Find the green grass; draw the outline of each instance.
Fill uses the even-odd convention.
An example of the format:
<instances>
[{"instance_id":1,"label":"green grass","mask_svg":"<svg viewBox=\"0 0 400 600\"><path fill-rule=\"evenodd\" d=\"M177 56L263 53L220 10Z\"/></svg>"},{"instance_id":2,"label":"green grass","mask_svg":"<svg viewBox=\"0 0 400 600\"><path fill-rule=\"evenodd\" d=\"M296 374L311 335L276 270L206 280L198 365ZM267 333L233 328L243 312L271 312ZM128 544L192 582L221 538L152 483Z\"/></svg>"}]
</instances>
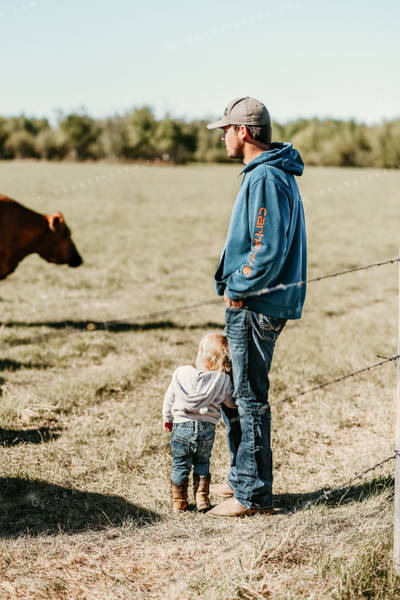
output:
<instances>
[{"instance_id":1,"label":"green grass","mask_svg":"<svg viewBox=\"0 0 400 600\"><path fill-rule=\"evenodd\" d=\"M179 307L215 299L212 278L224 241L232 204L238 185L239 165L174 167L59 164L16 162L0 164L2 192L41 212L62 211L85 262L79 269L50 265L36 256L27 257L0 287L0 433L2 460L0 491L0 599L187 599L226 600L267 598L275 600L324 599L329 600L394 599L400 596L400 585L391 568L394 462L390 462L332 498L295 513L293 509L393 453L396 371L394 363L279 405L280 399L379 361L378 356L392 356L397 351L397 266L389 265L309 285L303 320L289 324L278 342L271 377L276 515L234 521L210 519L193 511L182 515L171 514L169 494L170 463L169 436L162 429L161 406L172 372L179 364L192 363L204 331L224 327L223 303L184 312ZM399 173L359 169L309 168L299 182L304 195L309 241L309 278L396 257L398 253L398 203ZM219 424L212 459L213 481L223 481L228 465L224 425ZM149 320L139 316L174 308L178 310Z\"/></svg>"}]
</instances>

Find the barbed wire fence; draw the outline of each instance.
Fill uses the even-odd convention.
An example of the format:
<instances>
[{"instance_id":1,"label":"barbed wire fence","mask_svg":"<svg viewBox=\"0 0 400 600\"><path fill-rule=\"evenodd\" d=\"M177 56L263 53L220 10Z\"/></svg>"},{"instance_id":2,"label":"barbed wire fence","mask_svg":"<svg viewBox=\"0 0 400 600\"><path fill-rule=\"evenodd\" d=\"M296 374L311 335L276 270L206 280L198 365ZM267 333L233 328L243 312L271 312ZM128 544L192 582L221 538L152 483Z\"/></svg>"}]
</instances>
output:
<instances>
[{"instance_id":1,"label":"barbed wire fence","mask_svg":"<svg viewBox=\"0 0 400 600\"><path fill-rule=\"evenodd\" d=\"M400 439L397 439L396 448L392 454L375 464L356 473L340 485L324 490L313 499L300 502L285 513L289 515L306 510L324 501L328 501L336 495L347 490L356 481L362 480L370 473L375 471L400 456ZM172 314L191 311L211 305L222 303L222 298L197 303L149 313L118 320L102 321L101 326L88 322L87 330L91 332L100 329L110 330L114 327L134 322L152 320ZM297 282L267 287L245 296L250 297L268 294L279 290L283 291L296 286L302 286L353 273L400 262L400 255L398 257L384 261L372 263L364 266L359 266ZM397 361L398 369L398 399L400 403L400 343L399 352L393 356L385 357L379 362L346 374L278 400L273 404L280 404L292 401L305 395L335 384L382 366L391 362ZM400 567L400 489L397 500L395 495L395 504L398 504L399 524L395 525L395 541L394 558L395 566ZM67 323L66 334L82 332L82 328L74 327ZM225 554L237 548L236 544L224 549L221 554ZM31 343L41 342L42 336L37 336ZM399 469L400 474L399 461L396 461L396 470ZM199 564L197 568L204 567L204 564ZM398 536L396 532L396 527L398 527ZM246 537L240 538L243 542ZM254 535L250 533L249 539ZM396 551L398 558L396 563ZM400 433L400 424L398 428Z\"/></svg>"}]
</instances>

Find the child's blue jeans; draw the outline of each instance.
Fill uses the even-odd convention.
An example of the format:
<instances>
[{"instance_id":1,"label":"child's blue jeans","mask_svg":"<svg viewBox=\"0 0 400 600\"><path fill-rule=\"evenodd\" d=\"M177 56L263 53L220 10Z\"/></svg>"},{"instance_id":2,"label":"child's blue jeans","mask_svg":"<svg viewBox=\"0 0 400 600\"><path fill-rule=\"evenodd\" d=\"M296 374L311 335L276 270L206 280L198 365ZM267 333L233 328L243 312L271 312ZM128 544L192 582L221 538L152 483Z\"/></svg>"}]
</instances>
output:
<instances>
[{"instance_id":1,"label":"child's blue jeans","mask_svg":"<svg viewBox=\"0 0 400 600\"><path fill-rule=\"evenodd\" d=\"M180 423L174 423L171 438L171 447L173 458L172 480L177 486L188 480L192 464L194 473L200 476L209 476L210 459L212 447L214 442L216 425L209 422L188 421Z\"/></svg>"}]
</instances>

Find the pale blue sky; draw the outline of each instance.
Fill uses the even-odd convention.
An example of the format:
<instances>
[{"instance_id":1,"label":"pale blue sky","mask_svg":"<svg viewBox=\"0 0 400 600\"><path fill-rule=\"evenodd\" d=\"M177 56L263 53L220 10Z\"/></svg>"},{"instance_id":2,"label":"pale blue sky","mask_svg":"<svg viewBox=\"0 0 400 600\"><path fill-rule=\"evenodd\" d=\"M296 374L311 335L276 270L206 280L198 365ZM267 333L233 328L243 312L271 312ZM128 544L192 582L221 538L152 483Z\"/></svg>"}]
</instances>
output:
<instances>
[{"instance_id":1,"label":"pale blue sky","mask_svg":"<svg viewBox=\"0 0 400 600\"><path fill-rule=\"evenodd\" d=\"M400 116L399 38L400 4L397 0L378 1L358 0L253 0L249 2L234 0L190 2L186 0L157 1L85 0L0 0L1 53L0 64L0 114L9 116L23 112L31 116L47 116L54 120L57 109L67 113L85 107L89 114L99 117L120 113L145 104L152 106L159 118L168 111L173 117L196 118L219 116L229 99L243 95L251 95L264 101L276 121L285 121L297 117L326 116L372 122Z\"/></svg>"}]
</instances>

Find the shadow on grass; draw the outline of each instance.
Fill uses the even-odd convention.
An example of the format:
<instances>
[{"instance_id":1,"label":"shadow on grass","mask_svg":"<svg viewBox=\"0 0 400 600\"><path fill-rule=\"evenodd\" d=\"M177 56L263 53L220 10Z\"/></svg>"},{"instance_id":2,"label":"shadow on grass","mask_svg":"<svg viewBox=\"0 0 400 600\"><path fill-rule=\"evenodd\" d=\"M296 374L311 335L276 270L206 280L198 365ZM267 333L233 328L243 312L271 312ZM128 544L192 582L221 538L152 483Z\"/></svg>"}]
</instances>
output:
<instances>
[{"instance_id":1,"label":"shadow on grass","mask_svg":"<svg viewBox=\"0 0 400 600\"><path fill-rule=\"evenodd\" d=\"M20 369L41 369L48 368L48 365L38 363L22 362L9 359L0 359L0 372L5 370L10 371L16 371Z\"/></svg>"},{"instance_id":2,"label":"shadow on grass","mask_svg":"<svg viewBox=\"0 0 400 600\"><path fill-rule=\"evenodd\" d=\"M160 321L141 323L114 321L66 321L44 322L13 322L3 323L4 328L19 328L48 327L59 331L59 334L49 333L44 333L40 335L12 340L7 340L0 344L0 348L12 347L43 343L47 341L81 332L86 332L91 335L96 331L105 331L116 333L132 331L165 330L169 329L174 330L223 329L224 325L220 323L210 322L197 324L183 325L175 323L171 321ZM43 368L43 365L39 365L38 368Z\"/></svg>"},{"instance_id":3,"label":"shadow on grass","mask_svg":"<svg viewBox=\"0 0 400 600\"><path fill-rule=\"evenodd\" d=\"M159 521L161 517L152 511L140 507L130 503L121 497L81 491L37 480L29 480L14 478L0 478L0 539L17 536L28 535L71 533L100 530L124 525L138 527L144 526Z\"/></svg>"},{"instance_id":4,"label":"shadow on grass","mask_svg":"<svg viewBox=\"0 0 400 600\"><path fill-rule=\"evenodd\" d=\"M23 444L38 444L48 442L57 439L60 435L60 428L52 428L44 426L39 428L24 430L16 430L0 428L0 446L6 447L10 447Z\"/></svg>"},{"instance_id":5,"label":"shadow on grass","mask_svg":"<svg viewBox=\"0 0 400 600\"><path fill-rule=\"evenodd\" d=\"M177 324L169 320L165 321L158 321L139 323L124 321L93 321L89 320L81 321L75 321L65 320L67 321L39 322L12 322L4 323L3 326L7 328L22 327L47 327L59 330L65 330L66 334L72 330L85 331L91 332L97 330L102 330L114 332L135 331L143 331L155 329L178 329L182 330L204 328L223 328L224 326L220 323L209 322L200 324L183 325ZM12 345L13 341L8 342Z\"/></svg>"},{"instance_id":6,"label":"shadow on grass","mask_svg":"<svg viewBox=\"0 0 400 600\"><path fill-rule=\"evenodd\" d=\"M292 512L296 512L307 509L311 506L322 506L335 507L356 502L363 502L371 497L376 496L388 491L394 492L394 478L389 475L356 485L352 485L341 489L330 491L328 496L324 496L324 492L326 488L311 493L274 495L274 506L283 513Z\"/></svg>"}]
</instances>

